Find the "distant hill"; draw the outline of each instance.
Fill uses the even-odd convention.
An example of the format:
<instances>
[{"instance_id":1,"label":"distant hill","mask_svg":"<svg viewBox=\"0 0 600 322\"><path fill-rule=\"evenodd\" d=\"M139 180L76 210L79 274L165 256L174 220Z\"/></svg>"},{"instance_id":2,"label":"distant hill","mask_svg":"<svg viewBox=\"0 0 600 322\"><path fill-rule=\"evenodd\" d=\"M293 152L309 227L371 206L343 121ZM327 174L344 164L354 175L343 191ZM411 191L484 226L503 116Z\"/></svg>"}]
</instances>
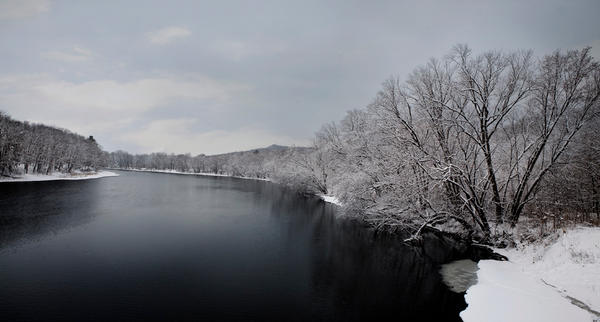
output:
<instances>
[{"instance_id":1,"label":"distant hill","mask_svg":"<svg viewBox=\"0 0 600 322\"><path fill-rule=\"evenodd\" d=\"M210 155L206 157L212 157L227 156L239 154L254 153L269 152L267 153L278 152L283 152L292 149L302 151L307 150L312 148L309 147L285 146L283 145L273 144L266 147L253 149L249 150L230 152L218 154Z\"/></svg>"},{"instance_id":2,"label":"distant hill","mask_svg":"<svg viewBox=\"0 0 600 322\"><path fill-rule=\"evenodd\" d=\"M289 148L289 146L277 145L278 144L273 144L265 148L261 148L261 149L268 150L284 150Z\"/></svg>"}]
</instances>

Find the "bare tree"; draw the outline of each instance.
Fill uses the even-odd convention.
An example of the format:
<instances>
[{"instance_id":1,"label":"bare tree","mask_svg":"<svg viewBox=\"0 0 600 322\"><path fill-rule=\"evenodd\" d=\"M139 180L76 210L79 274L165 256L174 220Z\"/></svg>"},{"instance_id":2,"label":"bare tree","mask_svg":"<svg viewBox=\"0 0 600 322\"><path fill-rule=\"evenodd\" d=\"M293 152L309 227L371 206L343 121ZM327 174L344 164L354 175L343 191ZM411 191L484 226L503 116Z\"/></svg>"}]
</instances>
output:
<instances>
[{"instance_id":1,"label":"bare tree","mask_svg":"<svg viewBox=\"0 0 600 322\"><path fill-rule=\"evenodd\" d=\"M525 206L540 188L539 184L547 173L555 166L583 126L593 115L598 108L600 93L600 66L590 55L590 47L582 50L573 50L565 53L557 52L544 58L540 63L540 69L535 79L532 98L529 102L527 112L521 122L526 122L527 134L519 136L508 136L512 139L513 163L509 175L512 185L506 185L509 197L509 222L513 226L517 223Z\"/></svg>"}]
</instances>

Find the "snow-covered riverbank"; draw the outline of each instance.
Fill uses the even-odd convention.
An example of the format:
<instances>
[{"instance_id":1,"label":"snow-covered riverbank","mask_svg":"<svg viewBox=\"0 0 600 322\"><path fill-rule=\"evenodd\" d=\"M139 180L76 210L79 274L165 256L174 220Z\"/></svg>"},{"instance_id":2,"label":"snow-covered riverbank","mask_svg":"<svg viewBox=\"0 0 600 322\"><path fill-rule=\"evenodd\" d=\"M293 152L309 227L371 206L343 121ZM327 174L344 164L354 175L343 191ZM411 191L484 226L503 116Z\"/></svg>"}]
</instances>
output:
<instances>
[{"instance_id":1,"label":"snow-covered riverbank","mask_svg":"<svg viewBox=\"0 0 600 322\"><path fill-rule=\"evenodd\" d=\"M130 171L141 172L164 173L172 174L189 175L203 176L224 177L228 177L241 179L254 180L273 182L273 180L266 178L247 177L239 176L234 176L225 174L205 173L201 173L185 172L173 170L164 170L142 169L113 169L115 170ZM342 205L340 201L335 196L331 195L316 195L324 201L330 203L340 206Z\"/></svg>"},{"instance_id":2,"label":"snow-covered riverbank","mask_svg":"<svg viewBox=\"0 0 600 322\"><path fill-rule=\"evenodd\" d=\"M71 174L66 173L62 173L56 172L49 175L37 174L25 174L12 177L4 177L0 178L0 182L26 182L41 181L64 180L77 180L94 179L106 177L110 177L119 176L116 173L108 171L99 171L91 173L79 172L75 172Z\"/></svg>"},{"instance_id":3,"label":"snow-covered riverbank","mask_svg":"<svg viewBox=\"0 0 600 322\"><path fill-rule=\"evenodd\" d=\"M543 243L528 245L506 250L499 249L494 250L510 258L508 262L485 260L479 261L478 283L467 290L466 299L468 306L461 314L463 321L592 321L600 319L600 267L600 227L571 229L560 233L560 237L547 240Z\"/></svg>"},{"instance_id":4,"label":"snow-covered riverbank","mask_svg":"<svg viewBox=\"0 0 600 322\"><path fill-rule=\"evenodd\" d=\"M236 176L224 174L206 173L201 173L185 172L173 170L166 170L144 169L115 169L113 170L129 171L140 172L163 173L173 174L186 175L204 176L219 177L226 177L251 180L267 181L271 182L272 180L268 178L246 177L240 176Z\"/></svg>"}]
</instances>

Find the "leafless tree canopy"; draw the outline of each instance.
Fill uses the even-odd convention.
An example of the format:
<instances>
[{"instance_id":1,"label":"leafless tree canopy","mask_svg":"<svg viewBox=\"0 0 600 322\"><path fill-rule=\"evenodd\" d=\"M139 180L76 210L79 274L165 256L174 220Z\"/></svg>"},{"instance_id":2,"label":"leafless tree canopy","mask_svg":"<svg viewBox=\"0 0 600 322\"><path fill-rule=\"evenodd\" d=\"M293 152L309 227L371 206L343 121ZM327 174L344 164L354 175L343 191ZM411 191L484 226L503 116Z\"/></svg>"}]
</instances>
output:
<instances>
[{"instance_id":1,"label":"leafless tree canopy","mask_svg":"<svg viewBox=\"0 0 600 322\"><path fill-rule=\"evenodd\" d=\"M349 111L343 121L327 124L317 133L312 147L279 149L277 153L260 151L214 156L186 157L192 163L180 168L257 177L269 177L304 192L335 195L341 198L346 209L359 214L375 227L405 230L417 234L426 225L448 230L458 230L488 241L504 230L515 226L525 213L546 218L562 213L599 217L599 176L598 125L600 82L600 66L590 55L590 49L557 52L538 59L529 51L503 52L491 51L476 55L466 46L458 45L443 59L433 59L410 74L404 82L395 77L385 81L371 104L364 109ZM167 155L135 156L136 160L147 160L143 165L120 162L121 154L117 153L112 158L121 167L165 168L147 161L168 158L172 169L181 156Z\"/></svg>"},{"instance_id":2,"label":"leafless tree canopy","mask_svg":"<svg viewBox=\"0 0 600 322\"><path fill-rule=\"evenodd\" d=\"M263 149L210 156L158 153L135 155L120 151L109 154L109 165L118 168L165 169L198 173L212 173L271 179L306 193L332 194L340 198L348 211L359 215L375 227L408 231L417 235L426 226L462 232L489 242L505 230L515 226L525 214L528 220L555 221L565 216L581 217L585 220L600 220L600 147L599 124L600 66L590 55L590 49L559 51L537 59L530 51L503 52L491 51L475 55L466 45L458 45L443 59L433 59L410 74L405 81L395 78L388 79L370 104L363 109L349 111L343 120L327 124L316 134L313 145L307 148L273 146ZM0 115L0 169L5 176L22 167L25 171L46 172L102 165L102 155L96 142L59 129L13 121L5 115Z\"/></svg>"},{"instance_id":3,"label":"leafless tree canopy","mask_svg":"<svg viewBox=\"0 0 600 322\"><path fill-rule=\"evenodd\" d=\"M10 176L17 173L39 173L48 174L55 171L68 172L75 170L93 170L100 166L106 166L107 157L93 137L84 137L65 130L39 124L32 124L11 119L8 115L0 112L0 176Z\"/></svg>"}]
</instances>

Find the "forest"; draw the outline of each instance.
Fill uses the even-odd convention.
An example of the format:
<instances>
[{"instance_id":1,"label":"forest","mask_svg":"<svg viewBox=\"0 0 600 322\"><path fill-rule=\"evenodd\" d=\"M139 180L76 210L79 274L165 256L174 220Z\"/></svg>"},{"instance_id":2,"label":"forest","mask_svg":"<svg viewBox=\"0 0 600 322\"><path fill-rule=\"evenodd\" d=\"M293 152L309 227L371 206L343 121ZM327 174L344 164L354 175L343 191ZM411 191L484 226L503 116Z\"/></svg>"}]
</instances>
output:
<instances>
[{"instance_id":1,"label":"forest","mask_svg":"<svg viewBox=\"0 0 600 322\"><path fill-rule=\"evenodd\" d=\"M0 176L7 177L24 173L49 174L55 172L94 171L99 167L106 166L106 153L91 135L87 138L64 129L44 125L18 121L13 119L0 111Z\"/></svg>"},{"instance_id":2,"label":"forest","mask_svg":"<svg viewBox=\"0 0 600 322\"><path fill-rule=\"evenodd\" d=\"M600 223L600 65L590 54L590 48L557 52L538 58L530 51L499 52L494 50L475 55L466 45L458 45L445 57L431 60L416 69L404 80L394 77L386 81L366 108L348 111L342 121L325 124L316 134L311 147L288 147L274 145L266 148L216 155L169 154L165 153L133 154L123 151L104 153L92 137L86 138L62 129L16 121L4 114L0 115L0 171L6 176L20 171L42 173L92 169L102 166L123 169L168 170L195 173L209 173L257 178L266 178L304 193L336 196L343 204L345 211L359 217L377 229L400 230L417 237L425 226L465 234L477 241L501 243L518 223L525 222L540 232L571 222Z\"/></svg>"}]
</instances>

